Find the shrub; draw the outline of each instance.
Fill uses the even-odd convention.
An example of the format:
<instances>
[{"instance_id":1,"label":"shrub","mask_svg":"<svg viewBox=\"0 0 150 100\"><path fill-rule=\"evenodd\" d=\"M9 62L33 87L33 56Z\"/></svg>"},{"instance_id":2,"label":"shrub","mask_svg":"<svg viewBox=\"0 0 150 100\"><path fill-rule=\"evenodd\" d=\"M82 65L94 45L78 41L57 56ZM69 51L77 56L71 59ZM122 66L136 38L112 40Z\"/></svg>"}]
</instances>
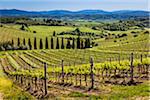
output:
<instances>
[{"instance_id":1,"label":"shrub","mask_svg":"<svg viewBox=\"0 0 150 100\"><path fill-rule=\"evenodd\" d=\"M137 37L139 35L133 35L133 37Z\"/></svg>"},{"instance_id":2,"label":"shrub","mask_svg":"<svg viewBox=\"0 0 150 100\"><path fill-rule=\"evenodd\" d=\"M123 37L127 36L127 34L125 33L120 36Z\"/></svg>"},{"instance_id":3,"label":"shrub","mask_svg":"<svg viewBox=\"0 0 150 100\"><path fill-rule=\"evenodd\" d=\"M114 42L117 42L117 40L114 40Z\"/></svg>"},{"instance_id":4,"label":"shrub","mask_svg":"<svg viewBox=\"0 0 150 100\"><path fill-rule=\"evenodd\" d=\"M33 33L38 33L35 31L33 31Z\"/></svg>"},{"instance_id":5,"label":"shrub","mask_svg":"<svg viewBox=\"0 0 150 100\"><path fill-rule=\"evenodd\" d=\"M150 32L149 31L145 31L144 34L149 34Z\"/></svg>"},{"instance_id":6,"label":"shrub","mask_svg":"<svg viewBox=\"0 0 150 100\"><path fill-rule=\"evenodd\" d=\"M69 49L71 48L70 40L68 39L67 38L67 43L66 48Z\"/></svg>"},{"instance_id":7,"label":"shrub","mask_svg":"<svg viewBox=\"0 0 150 100\"><path fill-rule=\"evenodd\" d=\"M24 32L25 28L23 24L20 29L21 30L23 30Z\"/></svg>"},{"instance_id":8,"label":"shrub","mask_svg":"<svg viewBox=\"0 0 150 100\"><path fill-rule=\"evenodd\" d=\"M96 43L95 46L98 46L98 43Z\"/></svg>"},{"instance_id":9,"label":"shrub","mask_svg":"<svg viewBox=\"0 0 150 100\"><path fill-rule=\"evenodd\" d=\"M137 32L133 31L130 33L134 34Z\"/></svg>"},{"instance_id":10,"label":"shrub","mask_svg":"<svg viewBox=\"0 0 150 100\"><path fill-rule=\"evenodd\" d=\"M94 30L98 30L98 28L94 26L91 28Z\"/></svg>"}]
</instances>

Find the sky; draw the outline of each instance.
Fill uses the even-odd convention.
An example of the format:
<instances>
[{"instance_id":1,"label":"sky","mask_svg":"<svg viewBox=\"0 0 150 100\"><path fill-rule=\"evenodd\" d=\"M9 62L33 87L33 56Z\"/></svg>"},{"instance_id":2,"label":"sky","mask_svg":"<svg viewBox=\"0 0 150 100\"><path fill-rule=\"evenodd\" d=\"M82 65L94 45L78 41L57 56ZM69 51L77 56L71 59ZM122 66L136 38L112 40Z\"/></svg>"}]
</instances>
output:
<instances>
[{"instance_id":1,"label":"sky","mask_svg":"<svg viewBox=\"0 0 150 100\"><path fill-rule=\"evenodd\" d=\"M105 10L107 11L124 10L146 10L150 11L150 8L148 8L148 1L150 0L0 0L0 9L16 9L32 11L40 11L57 10L69 10L73 11L89 9Z\"/></svg>"}]
</instances>

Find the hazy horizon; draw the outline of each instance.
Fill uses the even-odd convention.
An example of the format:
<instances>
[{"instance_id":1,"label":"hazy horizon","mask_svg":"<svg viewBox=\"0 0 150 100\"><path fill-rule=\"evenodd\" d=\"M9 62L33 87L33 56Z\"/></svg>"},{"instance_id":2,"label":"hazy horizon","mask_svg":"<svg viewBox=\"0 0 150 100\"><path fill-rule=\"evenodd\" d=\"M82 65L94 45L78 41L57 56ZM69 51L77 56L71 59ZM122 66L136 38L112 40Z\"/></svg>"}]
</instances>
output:
<instances>
[{"instance_id":1,"label":"hazy horizon","mask_svg":"<svg viewBox=\"0 0 150 100\"><path fill-rule=\"evenodd\" d=\"M9 9L10 8L2 9L0 7L0 10L18 10L23 11L36 12L49 11L62 11L60 10L64 11L62 10L67 11L69 11L74 12L88 10L97 10L109 12L120 11L146 11L150 12L149 10L135 10L137 9L133 10L127 9L122 9L114 10L110 11L101 9L87 9L73 10L61 9L57 9L43 10L37 10L39 11L35 10L30 10L16 9L15 8Z\"/></svg>"},{"instance_id":2,"label":"hazy horizon","mask_svg":"<svg viewBox=\"0 0 150 100\"><path fill-rule=\"evenodd\" d=\"M125 0L127 1L115 0L82 0L83 1L79 0L74 1L68 0L27 0L23 1L19 0L0 0L0 9L15 9L29 11L41 11L58 10L67 10L71 11L88 10L99 10L110 11L127 10L138 10L149 11L148 2L148 0Z\"/></svg>"}]
</instances>

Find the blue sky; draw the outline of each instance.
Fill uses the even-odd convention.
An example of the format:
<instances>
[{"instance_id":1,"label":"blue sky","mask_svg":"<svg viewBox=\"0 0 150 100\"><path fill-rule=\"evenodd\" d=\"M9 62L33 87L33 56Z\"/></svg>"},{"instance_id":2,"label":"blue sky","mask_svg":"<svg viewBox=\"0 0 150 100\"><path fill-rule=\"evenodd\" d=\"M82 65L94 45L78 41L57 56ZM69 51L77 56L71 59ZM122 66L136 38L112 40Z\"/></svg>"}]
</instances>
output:
<instances>
[{"instance_id":1,"label":"blue sky","mask_svg":"<svg viewBox=\"0 0 150 100\"><path fill-rule=\"evenodd\" d=\"M148 0L0 0L0 9L15 9L35 11L52 10L74 10L72 11L87 9L97 9L110 11L119 10L149 10L148 7Z\"/></svg>"}]
</instances>

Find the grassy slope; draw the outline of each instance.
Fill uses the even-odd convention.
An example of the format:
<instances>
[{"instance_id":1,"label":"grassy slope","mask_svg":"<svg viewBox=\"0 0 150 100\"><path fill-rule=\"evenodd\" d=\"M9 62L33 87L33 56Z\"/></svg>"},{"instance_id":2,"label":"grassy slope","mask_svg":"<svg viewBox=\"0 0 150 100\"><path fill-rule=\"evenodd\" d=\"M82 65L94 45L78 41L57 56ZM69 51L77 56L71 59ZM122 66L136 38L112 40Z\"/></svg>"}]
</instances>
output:
<instances>
[{"instance_id":1,"label":"grassy slope","mask_svg":"<svg viewBox=\"0 0 150 100\"><path fill-rule=\"evenodd\" d=\"M129 36L125 37L116 39L106 39L108 40L102 39L98 39L94 41L100 45L92 49L96 50L106 50L121 51L119 50L126 51L130 50L129 51L133 50L140 51L148 50L149 48L149 43L148 45L149 39L149 34L143 34L144 31L140 29L124 31L106 31L107 33L114 34L121 34L125 33ZM0 41L11 41L12 39L12 38L16 40L17 43L17 38L20 37L22 43L22 39L25 37L27 42L28 37L29 38L31 38L31 41L33 45L33 40L36 35L37 39L37 43L39 46L39 39L42 38L43 38L43 44L45 47L45 37L47 36L49 39L50 42L50 38L53 34L53 31L56 31L56 33L59 32L57 33L64 31L71 31L75 29L77 27L61 26L29 26L30 28L31 32L23 31L20 30L21 25L4 25L4 27L0 27ZM93 32L97 34L101 34L103 32L99 31L93 30L89 28L81 26L80 29L83 32ZM133 37L133 34L130 33L133 31L138 32L138 36L137 37ZM71 37L71 35L62 35L64 36L59 36L62 37ZM32 31L34 31L35 29L37 33L35 35ZM54 43L56 43L56 39L55 38ZM118 42L113 42L116 40ZM145 29L148 30L150 31L150 29ZM62 40L58 41L61 42L61 41ZM75 35L74 37L76 37ZM49 45L50 47L50 44Z\"/></svg>"},{"instance_id":2,"label":"grassy slope","mask_svg":"<svg viewBox=\"0 0 150 100\"><path fill-rule=\"evenodd\" d=\"M92 49L97 50L107 50L122 51L131 51L129 50L142 51L149 50L149 34L144 34L145 30L144 31L137 29L139 30L131 30L123 32L119 31L113 32L114 31L108 33L115 34L121 34L126 33L128 36L121 38L114 39L113 37L113 39L109 39L105 40L106 39L98 39L94 41L96 42L100 45L99 46ZM132 31L139 32L137 37L134 37L133 33L132 35L131 32ZM113 41L117 40L116 41L116 42ZM148 30L150 29L145 29Z\"/></svg>"},{"instance_id":3,"label":"grassy slope","mask_svg":"<svg viewBox=\"0 0 150 100\"><path fill-rule=\"evenodd\" d=\"M17 44L17 40L18 36L21 40L21 43L24 37L26 40L26 44L28 40L29 37L31 39L32 45L33 43L34 37L37 37L37 45L39 45L40 38L42 38L43 42L43 46L45 47L45 37L48 37L49 40L47 41L50 41L50 37L53 35L53 31L57 31L55 32L58 33L65 31L72 31L76 29L76 27L62 26L28 26L30 27L30 31L21 31L19 28L22 26L20 25L4 25L4 27L0 27L0 42L8 41L12 41L13 38L16 45ZM101 32L100 31L96 31L89 28L84 27L80 27L80 30L83 32L90 32L94 33L93 32L97 34L101 34ZM59 36L57 37L76 37L78 36L66 35L61 35ZM54 43L56 43L56 37L54 40ZM34 30L35 32L35 29L37 33L33 33ZM58 41L61 42L61 40ZM66 42L65 40L64 42ZM50 47L50 44L49 45Z\"/></svg>"},{"instance_id":4,"label":"grassy slope","mask_svg":"<svg viewBox=\"0 0 150 100\"><path fill-rule=\"evenodd\" d=\"M37 32L36 35L39 36L37 35L48 36L52 36L54 31L56 31L56 33L59 33L65 31L63 32L68 31L72 31L76 29L78 27L66 26L29 26L29 29L31 32L36 31ZM78 28L83 32L88 32L100 34L101 32L102 31L93 30L89 28L83 26ZM4 25L8 28L15 29L20 31L20 29L21 25Z\"/></svg>"},{"instance_id":5,"label":"grassy slope","mask_svg":"<svg viewBox=\"0 0 150 100\"><path fill-rule=\"evenodd\" d=\"M15 85L12 83L13 82L4 77L0 77L0 91L2 94L4 99L11 100L21 100L34 99L30 94L23 91Z\"/></svg>"}]
</instances>

